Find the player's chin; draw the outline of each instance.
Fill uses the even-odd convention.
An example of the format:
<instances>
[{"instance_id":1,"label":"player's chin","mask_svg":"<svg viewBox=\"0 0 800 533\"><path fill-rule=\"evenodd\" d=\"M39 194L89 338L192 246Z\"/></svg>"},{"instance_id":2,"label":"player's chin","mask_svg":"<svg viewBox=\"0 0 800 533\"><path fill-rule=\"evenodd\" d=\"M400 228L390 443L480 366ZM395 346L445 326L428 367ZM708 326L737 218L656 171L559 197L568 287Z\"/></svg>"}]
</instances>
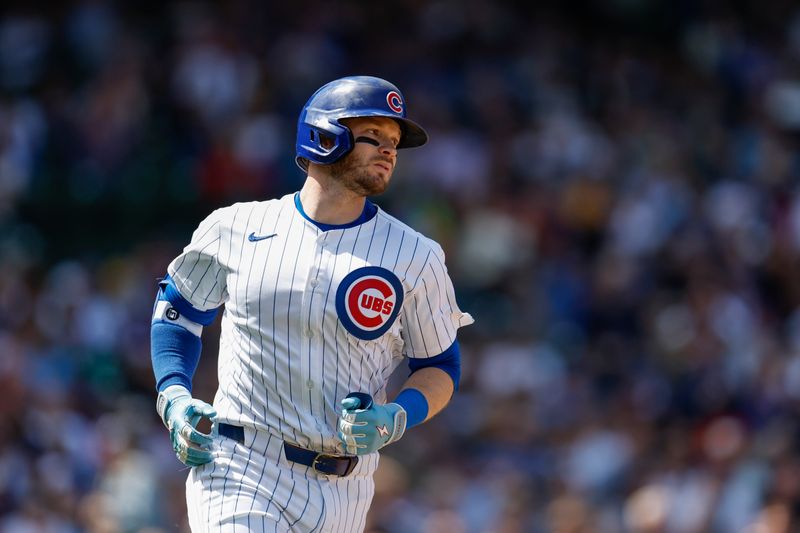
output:
<instances>
[{"instance_id":1,"label":"player's chin","mask_svg":"<svg viewBox=\"0 0 800 533\"><path fill-rule=\"evenodd\" d=\"M370 196L382 194L388 187L390 180L390 175L381 176L381 175L374 173L370 173L361 176L357 181L360 192L366 196Z\"/></svg>"}]
</instances>

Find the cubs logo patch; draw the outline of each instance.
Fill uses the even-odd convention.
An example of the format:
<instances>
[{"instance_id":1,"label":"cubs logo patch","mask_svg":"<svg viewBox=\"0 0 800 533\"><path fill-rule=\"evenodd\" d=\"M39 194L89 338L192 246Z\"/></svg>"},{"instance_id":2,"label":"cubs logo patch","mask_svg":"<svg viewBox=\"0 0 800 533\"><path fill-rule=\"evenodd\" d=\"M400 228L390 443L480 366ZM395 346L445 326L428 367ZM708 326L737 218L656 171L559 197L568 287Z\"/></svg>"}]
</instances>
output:
<instances>
[{"instance_id":1,"label":"cubs logo patch","mask_svg":"<svg viewBox=\"0 0 800 533\"><path fill-rule=\"evenodd\" d=\"M357 269L345 276L339 285L336 295L336 309L339 320L349 333L362 340L373 340L384 334L395 321L403 302L403 290L399 279L394 273L382 267L370 266Z\"/></svg>"},{"instance_id":2,"label":"cubs logo patch","mask_svg":"<svg viewBox=\"0 0 800 533\"><path fill-rule=\"evenodd\" d=\"M397 113L403 113L403 102L401 97L398 92L394 91L390 91L387 95L387 103L391 110Z\"/></svg>"}]
</instances>

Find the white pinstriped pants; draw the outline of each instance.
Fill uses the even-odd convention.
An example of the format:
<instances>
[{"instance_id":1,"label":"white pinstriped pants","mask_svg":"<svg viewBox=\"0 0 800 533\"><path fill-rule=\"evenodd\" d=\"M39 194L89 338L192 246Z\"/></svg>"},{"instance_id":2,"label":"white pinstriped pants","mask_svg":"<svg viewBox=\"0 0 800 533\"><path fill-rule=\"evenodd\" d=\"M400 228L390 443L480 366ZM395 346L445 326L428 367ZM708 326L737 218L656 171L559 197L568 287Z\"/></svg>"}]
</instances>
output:
<instances>
[{"instance_id":1,"label":"white pinstriped pants","mask_svg":"<svg viewBox=\"0 0 800 533\"><path fill-rule=\"evenodd\" d=\"M309 467L287 461L284 456L282 440L265 432L257 432L245 427L245 446L227 437L216 436L215 441L217 448L213 462L191 469L186 484L189 521L193 533L300 532L350 533L363 531L367 514L374 492L373 474L378 462L378 453L362 457L350 475L346 477L319 475Z\"/></svg>"}]
</instances>

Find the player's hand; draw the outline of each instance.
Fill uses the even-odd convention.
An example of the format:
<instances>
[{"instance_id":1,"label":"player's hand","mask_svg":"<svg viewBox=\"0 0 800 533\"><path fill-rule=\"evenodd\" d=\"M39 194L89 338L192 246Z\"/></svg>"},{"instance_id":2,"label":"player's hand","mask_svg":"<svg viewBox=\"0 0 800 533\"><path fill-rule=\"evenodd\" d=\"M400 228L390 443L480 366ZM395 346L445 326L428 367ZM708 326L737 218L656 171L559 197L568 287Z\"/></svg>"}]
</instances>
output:
<instances>
[{"instance_id":1,"label":"player's hand","mask_svg":"<svg viewBox=\"0 0 800 533\"><path fill-rule=\"evenodd\" d=\"M213 460L212 446L213 440L210 436L195 429L201 418L208 418L213 421L217 413L211 405L198 399L192 398L191 393L183 386L173 385L161 392L158 399L157 410L169 431L173 447L177 457L185 465L193 467L208 463Z\"/></svg>"},{"instance_id":2,"label":"player's hand","mask_svg":"<svg viewBox=\"0 0 800 533\"><path fill-rule=\"evenodd\" d=\"M375 404L370 395L363 393L351 393L342 400L338 435L343 444L347 453L353 455L363 455L371 453L387 445L400 439L406 428L406 412L400 405L393 403L382 405Z\"/></svg>"}]
</instances>

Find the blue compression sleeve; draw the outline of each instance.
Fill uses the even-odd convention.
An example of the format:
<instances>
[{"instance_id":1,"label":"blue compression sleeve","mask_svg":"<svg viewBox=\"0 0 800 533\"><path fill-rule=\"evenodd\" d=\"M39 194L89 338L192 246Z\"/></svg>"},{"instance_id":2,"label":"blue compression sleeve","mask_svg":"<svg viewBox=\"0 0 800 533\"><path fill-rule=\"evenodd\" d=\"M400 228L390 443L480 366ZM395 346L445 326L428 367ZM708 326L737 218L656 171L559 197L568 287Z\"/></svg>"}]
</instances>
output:
<instances>
[{"instance_id":1,"label":"blue compression sleeve","mask_svg":"<svg viewBox=\"0 0 800 533\"><path fill-rule=\"evenodd\" d=\"M400 405L407 412L407 423L406 428L410 428L423 422L427 417L429 410L429 406L426 398L420 391L414 388L408 388L401 391L394 402Z\"/></svg>"},{"instance_id":2,"label":"blue compression sleeve","mask_svg":"<svg viewBox=\"0 0 800 533\"><path fill-rule=\"evenodd\" d=\"M214 320L217 310L202 311L196 309L181 295L168 275L160 284L154 307L154 317L151 326L151 358L157 390L161 391L171 385L179 384L191 391L191 382L199 361L202 345L200 336L203 325L208 325ZM167 302L167 308L159 307L165 305L163 302Z\"/></svg>"},{"instance_id":3,"label":"blue compression sleeve","mask_svg":"<svg viewBox=\"0 0 800 533\"><path fill-rule=\"evenodd\" d=\"M168 386L177 384L182 385L191 391L191 382L199 361L201 350L201 339L181 326L162 321L151 324L151 359L156 382L157 391L162 391Z\"/></svg>"},{"instance_id":4,"label":"blue compression sleeve","mask_svg":"<svg viewBox=\"0 0 800 533\"><path fill-rule=\"evenodd\" d=\"M441 369L449 375L453 381L454 385L454 390L458 391L461 373L461 362L459 345L457 339L449 348L442 353L433 357L421 359L413 358L409 358L408 362L411 374L423 368L434 367Z\"/></svg>"}]
</instances>

